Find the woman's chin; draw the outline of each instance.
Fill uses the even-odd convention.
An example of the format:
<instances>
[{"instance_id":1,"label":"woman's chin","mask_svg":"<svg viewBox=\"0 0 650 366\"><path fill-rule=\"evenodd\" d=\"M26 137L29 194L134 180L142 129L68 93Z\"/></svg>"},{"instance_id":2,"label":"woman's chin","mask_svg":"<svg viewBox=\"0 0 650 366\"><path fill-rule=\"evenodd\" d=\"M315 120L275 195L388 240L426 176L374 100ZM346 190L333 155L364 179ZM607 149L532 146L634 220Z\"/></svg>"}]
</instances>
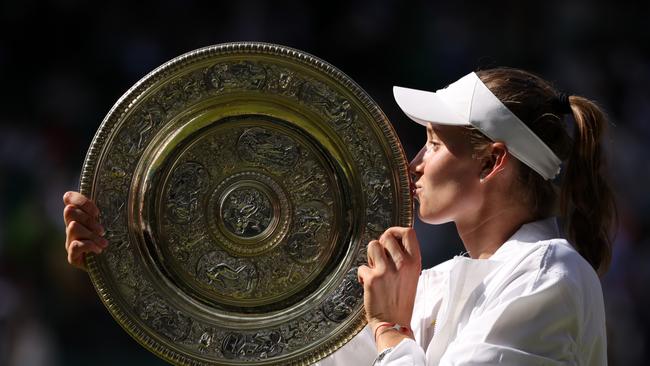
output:
<instances>
[{"instance_id":1,"label":"woman's chin","mask_svg":"<svg viewBox=\"0 0 650 366\"><path fill-rule=\"evenodd\" d=\"M417 215L419 220L424 223L429 224L435 225L444 224L453 221L453 220L440 214L439 212L431 212L423 211L419 205L416 208Z\"/></svg>"}]
</instances>

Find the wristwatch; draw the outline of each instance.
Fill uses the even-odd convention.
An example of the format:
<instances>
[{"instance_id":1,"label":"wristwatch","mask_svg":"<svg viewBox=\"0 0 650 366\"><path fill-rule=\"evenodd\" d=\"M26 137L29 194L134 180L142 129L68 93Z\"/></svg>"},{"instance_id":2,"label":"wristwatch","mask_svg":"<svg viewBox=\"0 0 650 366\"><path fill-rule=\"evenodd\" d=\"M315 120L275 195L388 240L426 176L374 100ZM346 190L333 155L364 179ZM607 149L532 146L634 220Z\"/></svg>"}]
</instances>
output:
<instances>
[{"instance_id":1,"label":"wristwatch","mask_svg":"<svg viewBox=\"0 0 650 366\"><path fill-rule=\"evenodd\" d=\"M387 348L380 353L378 355L375 359L372 365L378 365L393 349L393 347L388 347L390 348Z\"/></svg>"}]
</instances>

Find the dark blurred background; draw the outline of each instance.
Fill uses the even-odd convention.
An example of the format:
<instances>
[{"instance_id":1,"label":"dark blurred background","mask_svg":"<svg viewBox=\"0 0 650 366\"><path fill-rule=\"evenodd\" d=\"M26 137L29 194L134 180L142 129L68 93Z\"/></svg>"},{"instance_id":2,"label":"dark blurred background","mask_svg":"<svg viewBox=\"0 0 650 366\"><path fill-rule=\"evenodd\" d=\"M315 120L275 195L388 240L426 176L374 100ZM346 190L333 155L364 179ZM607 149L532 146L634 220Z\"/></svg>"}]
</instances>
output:
<instances>
[{"instance_id":1,"label":"dark blurred background","mask_svg":"<svg viewBox=\"0 0 650 366\"><path fill-rule=\"evenodd\" d=\"M544 76L565 91L595 99L609 112L612 122L607 144L612 176L618 197L621 220L611 269L603 279L608 325L610 365L645 365L650 361L650 293L647 281L650 277L650 161L647 140L650 136L650 2L540 1L463 2L378 0L310 2L214 1L107 2L8 0L0 2L0 266L0 365L165 365L130 338L111 317L98 299L86 274L66 264L61 196L65 191L76 189L84 156L93 135L111 106L129 87L155 67L187 51L217 43L248 40L273 42L301 49L332 63L361 85L383 109L397 129L410 158L425 140L424 130L406 120L392 100L392 84L434 90L476 69L504 65L528 69ZM426 253L426 267L433 265L463 250L450 225L430 228L416 224Z\"/></svg>"}]
</instances>

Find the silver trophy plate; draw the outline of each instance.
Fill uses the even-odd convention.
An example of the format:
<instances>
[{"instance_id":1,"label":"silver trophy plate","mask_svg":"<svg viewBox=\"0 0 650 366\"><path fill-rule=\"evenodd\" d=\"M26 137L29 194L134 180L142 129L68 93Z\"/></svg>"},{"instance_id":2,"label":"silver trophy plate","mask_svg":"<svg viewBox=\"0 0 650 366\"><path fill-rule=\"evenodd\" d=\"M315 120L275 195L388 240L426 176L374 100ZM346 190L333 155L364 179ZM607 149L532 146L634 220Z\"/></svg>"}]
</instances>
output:
<instances>
[{"instance_id":1,"label":"silver trophy plate","mask_svg":"<svg viewBox=\"0 0 650 366\"><path fill-rule=\"evenodd\" d=\"M411 226L412 210L406 156L388 119L362 89L333 66L298 50L265 43L231 43L204 48L179 56L151 72L124 94L109 112L92 141L82 171L81 192L97 202L110 245L101 256L88 255L86 261L92 281L103 303L121 326L144 347L169 362L182 365L232 365L311 364L346 344L364 325L363 289L357 282L356 267L366 261L365 245L391 225Z\"/></svg>"}]
</instances>

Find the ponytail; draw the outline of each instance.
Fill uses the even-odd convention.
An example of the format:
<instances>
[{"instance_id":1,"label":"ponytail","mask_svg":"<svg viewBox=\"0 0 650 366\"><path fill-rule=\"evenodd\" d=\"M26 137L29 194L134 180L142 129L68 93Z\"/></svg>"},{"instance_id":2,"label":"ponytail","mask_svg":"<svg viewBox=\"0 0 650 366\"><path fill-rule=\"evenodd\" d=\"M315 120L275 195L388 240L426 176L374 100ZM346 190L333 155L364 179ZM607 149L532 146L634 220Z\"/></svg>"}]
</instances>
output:
<instances>
[{"instance_id":1,"label":"ponytail","mask_svg":"<svg viewBox=\"0 0 650 366\"><path fill-rule=\"evenodd\" d=\"M557 91L552 85L540 77L524 70L505 68L496 68L477 72L482 81L499 100L545 142L565 164L564 174L559 195L553 183L544 179L533 170L522 164L519 170L519 179L522 189L522 199L530 208L535 219L541 219L557 213L556 202L559 197L560 214L565 222L567 238L600 275L605 273L611 260L612 243L610 234L616 219L614 196L605 177L605 161L601 142L608 122L605 115L596 104L583 97L566 95ZM490 140L478 132L472 132L470 140L478 153ZM576 121L573 139L567 131L567 124L563 116L570 112Z\"/></svg>"},{"instance_id":2,"label":"ponytail","mask_svg":"<svg viewBox=\"0 0 650 366\"><path fill-rule=\"evenodd\" d=\"M567 221L567 235L578 251L594 268L601 275L605 273L611 260L612 245L610 232L616 219L616 210L614 196L604 174L605 163L601 143L607 124L607 118L600 108L587 99L579 96L569 96L569 102L576 123L572 147L566 164L564 180L561 189L560 204L561 214Z\"/></svg>"}]
</instances>

